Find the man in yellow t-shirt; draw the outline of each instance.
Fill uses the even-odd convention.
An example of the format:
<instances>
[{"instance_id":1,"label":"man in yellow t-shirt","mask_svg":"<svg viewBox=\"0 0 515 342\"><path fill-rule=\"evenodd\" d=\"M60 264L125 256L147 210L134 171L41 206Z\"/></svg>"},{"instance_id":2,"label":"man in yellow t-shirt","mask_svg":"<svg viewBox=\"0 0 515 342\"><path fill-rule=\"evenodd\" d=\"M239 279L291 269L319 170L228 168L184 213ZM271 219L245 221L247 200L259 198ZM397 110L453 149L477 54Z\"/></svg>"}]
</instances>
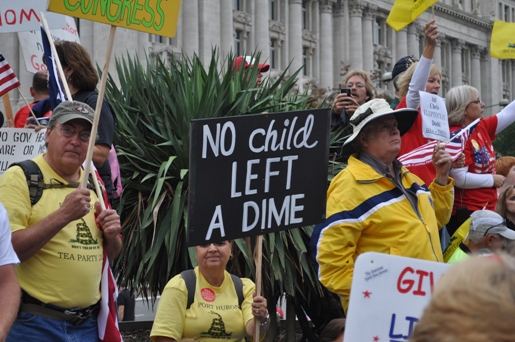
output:
<instances>
[{"instance_id":1,"label":"man in yellow t-shirt","mask_svg":"<svg viewBox=\"0 0 515 342\"><path fill-rule=\"evenodd\" d=\"M46 134L47 152L33 160L42 173L43 183L51 186L42 191L42 195L38 202L31 206L26 176L21 167L11 167L0 178L0 200L7 210L12 232L12 244L21 262L16 271L22 290L22 302L18 317L7 338L7 342L17 342L26 340L43 341L98 341L97 321L98 303L101 298L100 285L104 246L111 261L121 251L121 239L119 235L121 228L119 217L114 210L101 210L99 200L94 191L77 187L84 176L81 166L86 157L94 112L88 105L79 102L65 101L56 107L50 120Z\"/></svg>"}]
</instances>

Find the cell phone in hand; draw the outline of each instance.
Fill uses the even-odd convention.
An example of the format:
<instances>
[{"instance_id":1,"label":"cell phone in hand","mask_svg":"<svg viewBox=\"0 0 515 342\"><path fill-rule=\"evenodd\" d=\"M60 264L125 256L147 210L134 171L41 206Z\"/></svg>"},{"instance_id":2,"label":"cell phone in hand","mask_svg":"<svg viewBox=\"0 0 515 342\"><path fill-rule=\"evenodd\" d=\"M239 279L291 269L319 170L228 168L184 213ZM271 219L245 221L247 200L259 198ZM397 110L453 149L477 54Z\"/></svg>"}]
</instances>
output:
<instances>
[{"instance_id":1,"label":"cell phone in hand","mask_svg":"<svg viewBox=\"0 0 515 342\"><path fill-rule=\"evenodd\" d=\"M347 94L345 95L350 96L351 92L351 89L349 88L341 88L341 93L343 94Z\"/></svg>"}]
</instances>

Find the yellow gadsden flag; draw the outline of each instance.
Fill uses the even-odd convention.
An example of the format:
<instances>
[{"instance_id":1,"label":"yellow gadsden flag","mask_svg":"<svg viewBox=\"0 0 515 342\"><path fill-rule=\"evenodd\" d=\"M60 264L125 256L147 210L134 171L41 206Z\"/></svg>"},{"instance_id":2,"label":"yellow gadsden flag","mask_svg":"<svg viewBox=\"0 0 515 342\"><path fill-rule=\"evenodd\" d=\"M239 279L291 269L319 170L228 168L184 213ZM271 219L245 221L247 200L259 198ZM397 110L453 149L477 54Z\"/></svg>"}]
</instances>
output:
<instances>
[{"instance_id":1,"label":"yellow gadsden flag","mask_svg":"<svg viewBox=\"0 0 515 342\"><path fill-rule=\"evenodd\" d=\"M393 28L397 31L401 30L411 23L431 6L438 2L438 0L396 0L390 13L387 19L387 24Z\"/></svg>"},{"instance_id":2,"label":"yellow gadsden flag","mask_svg":"<svg viewBox=\"0 0 515 342\"><path fill-rule=\"evenodd\" d=\"M494 22L491 39L490 52L490 56L495 58L502 59L515 59L515 38L513 34L515 31L515 23L501 21L496 19Z\"/></svg>"}]
</instances>

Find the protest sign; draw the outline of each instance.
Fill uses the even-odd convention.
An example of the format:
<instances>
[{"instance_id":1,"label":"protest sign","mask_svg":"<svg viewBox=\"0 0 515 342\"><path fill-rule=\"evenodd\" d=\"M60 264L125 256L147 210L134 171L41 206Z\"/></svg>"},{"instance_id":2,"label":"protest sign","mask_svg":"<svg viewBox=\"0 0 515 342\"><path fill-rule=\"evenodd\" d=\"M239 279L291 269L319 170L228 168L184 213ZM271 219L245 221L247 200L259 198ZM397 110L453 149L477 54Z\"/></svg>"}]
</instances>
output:
<instances>
[{"instance_id":1,"label":"protest sign","mask_svg":"<svg viewBox=\"0 0 515 342\"><path fill-rule=\"evenodd\" d=\"M65 18L61 15L45 12L47 0L18 0L8 1L4 0L0 2L0 33L17 32L35 30L39 30L40 20L39 13L44 12L48 17L52 29L59 29L65 27Z\"/></svg>"},{"instance_id":2,"label":"protest sign","mask_svg":"<svg viewBox=\"0 0 515 342\"><path fill-rule=\"evenodd\" d=\"M23 55L26 68L28 72L34 73L47 68L43 63L43 57L44 51L40 32L40 27L38 26L36 31L23 32L19 32L18 36ZM58 41L63 40L76 42L80 44L80 40L74 19L71 17L58 14L53 15L65 18L65 25L63 28L50 30L53 40Z\"/></svg>"},{"instance_id":3,"label":"protest sign","mask_svg":"<svg viewBox=\"0 0 515 342\"><path fill-rule=\"evenodd\" d=\"M187 245L191 246L203 244L209 241L219 241L257 235L314 224L322 221L325 217L330 118L328 108L294 112L252 115L196 120L191 121L190 172Z\"/></svg>"},{"instance_id":4,"label":"protest sign","mask_svg":"<svg viewBox=\"0 0 515 342\"><path fill-rule=\"evenodd\" d=\"M46 152L45 141L46 128L36 133L33 129L1 128L0 131L0 175L3 174L10 164L21 161L34 158L42 153Z\"/></svg>"},{"instance_id":5,"label":"protest sign","mask_svg":"<svg viewBox=\"0 0 515 342\"><path fill-rule=\"evenodd\" d=\"M150 0L112 1L74 0L49 0L48 10L50 11L111 25L146 32L153 34L170 37L175 36L180 8L181 0Z\"/></svg>"},{"instance_id":6,"label":"protest sign","mask_svg":"<svg viewBox=\"0 0 515 342\"><path fill-rule=\"evenodd\" d=\"M373 252L360 254L355 263L345 334L344 342L382 341L401 342L409 339L416 323L420 320L425 306L429 303L435 284L450 266L446 264Z\"/></svg>"},{"instance_id":7,"label":"protest sign","mask_svg":"<svg viewBox=\"0 0 515 342\"><path fill-rule=\"evenodd\" d=\"M433 94L421 91L420 92L420 108L422 115L422 132L424 137L440 141L449 141L450 135L447 112L445 104L445 99Z\"/></svg>"}]
</instances>

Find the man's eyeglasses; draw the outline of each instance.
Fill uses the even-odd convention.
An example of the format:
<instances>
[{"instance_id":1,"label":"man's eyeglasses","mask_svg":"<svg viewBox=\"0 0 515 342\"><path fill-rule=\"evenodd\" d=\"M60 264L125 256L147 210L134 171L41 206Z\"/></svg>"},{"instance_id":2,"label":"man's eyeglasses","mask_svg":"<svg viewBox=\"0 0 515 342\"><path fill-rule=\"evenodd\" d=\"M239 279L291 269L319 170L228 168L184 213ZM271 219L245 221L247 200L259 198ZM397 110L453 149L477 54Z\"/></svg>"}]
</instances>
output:
<instances>
[{"instance_id":1,"label":"man's eyeglasses","mask_svg":"<svg viewBox=\"0 0 515 342\"><path fill-rule=\"evenodd\" d=\"M356 86L356 88L363 88L364 86L364 84L360 83L347 83L346 87L349 88L353 88L351 87Z\"/></svg>"},{"instance_id":2,"label":"man's eyeglasses","mask_svg":"<svg viewBox=\"0 0 515 342\"><path fill-rule=\"evenodd\" d=\"M484 236L486 236L491 229L496 227L503 226L504 224L504 222L501 223L490 227L485 231Z\"/></svg>"},{"instance_id":3,"label":"man's eyeglasses","mask_svg":"<svg viewBox=\"0 0 515 342\"><path fill-rule=\"evenodd\" d=\"M62 135L68 138L70 138L74 137L77 133L75 129L75 128L68 126L60 126L59 129ZM92 132L88 131L80 131L82 132L78 132L79 139L84 142L89 142L90 137Z\"/></svg>"}]
</instances>

